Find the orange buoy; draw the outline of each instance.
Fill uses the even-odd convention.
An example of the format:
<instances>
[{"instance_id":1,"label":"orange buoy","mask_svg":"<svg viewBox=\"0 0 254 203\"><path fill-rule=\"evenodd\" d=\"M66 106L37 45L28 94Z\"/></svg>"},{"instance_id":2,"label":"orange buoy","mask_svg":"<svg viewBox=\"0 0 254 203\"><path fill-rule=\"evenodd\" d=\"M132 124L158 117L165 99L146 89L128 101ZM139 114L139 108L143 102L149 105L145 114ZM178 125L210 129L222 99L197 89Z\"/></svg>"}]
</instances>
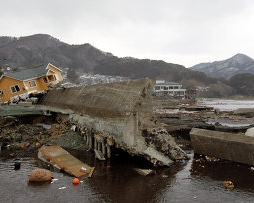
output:
<instances>
[{"instance_id":1,"label":"orange buoy","mask_svg":"<svg viewBox=\"0 0 254 203\"><path fill-rule=\"evenodd\" d=\"M74 183L72 184L79 184L79 182L80 182L78 178L74 178L72 182Z\"/></svg>"}]
</instances>

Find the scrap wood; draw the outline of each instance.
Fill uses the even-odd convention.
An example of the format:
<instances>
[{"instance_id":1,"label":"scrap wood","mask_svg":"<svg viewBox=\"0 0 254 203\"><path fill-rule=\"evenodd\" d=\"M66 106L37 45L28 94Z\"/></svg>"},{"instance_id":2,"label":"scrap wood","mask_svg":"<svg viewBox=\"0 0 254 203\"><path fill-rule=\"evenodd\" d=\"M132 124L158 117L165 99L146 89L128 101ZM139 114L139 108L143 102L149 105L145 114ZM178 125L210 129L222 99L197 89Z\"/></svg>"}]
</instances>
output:
<instances>
[{"instance_id":1,"label":"scrap wood","mask_svg":"<svg viewBox=\"0 0 254 203\"><path fill-rule=\"evenodd\" d=\"M88 175L89 179L91 177L94 171L95 167L91 167L91 170L89 174Z\"/></svg>"},{"instance_id":2,"label":"scrap wood","mask_svg":"<svg viewBox=\"0 0 254 203\"><path fill-rule=\"evenodd\" d=\"M69 174L74 176L77 177L81 177L90 173L91 167L88 165L82 162L70 154L65 150L59 146L44 146L38 149L38 157L40 160L45 162L59 169L63 170ZM85 170L80 170L82 169L87 169Z\"/></svg>"},{"instance_id":3,"label":"scrap wood","mask_svg":"<svg viewBox=\"0 0 254 203\"><path fill-rule=\"evenodd\" d=\"M234 186L233 182L229 181L224 181L223 183L226 188L230 189L234 189Z\"/></svg>"}]
</instances>

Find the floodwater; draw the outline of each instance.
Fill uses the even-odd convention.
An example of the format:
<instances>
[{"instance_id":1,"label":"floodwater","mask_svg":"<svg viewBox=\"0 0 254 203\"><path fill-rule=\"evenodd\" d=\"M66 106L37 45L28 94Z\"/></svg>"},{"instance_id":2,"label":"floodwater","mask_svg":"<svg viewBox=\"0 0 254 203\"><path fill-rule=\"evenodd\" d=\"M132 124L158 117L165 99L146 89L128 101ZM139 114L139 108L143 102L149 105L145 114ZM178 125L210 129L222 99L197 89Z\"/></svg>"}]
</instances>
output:
<instances>
[{"instance_id":1,"label":"floodwater","mask_svg":"<svg viewBox=\"0 0 254 203\"><path fill-rule=\"evenodd\" d=\"M212 107L221 111L225 111L228 112L233 111L237 109L252 108L254 108L254 101L252 100L237 100L217 99L209 99L205 98L207 99L199 99L197 103L201 106L205 106ZM253 125L253 124L252 120L246 121L248 120L241 120L243 121L236 120L229 118L221 118L219 119L209 119L207 123L210 124L220 123L222 126L235 127L243 127Z\"/></svg>"},{"instance_id":2,"label":"floodwater","mask_svg":"<svg viewBox=\"0 0 254 203\"><path fill-rule=\"evenodd\" d=\"M202 105L205 106L214 107L214 109L218 109L221 111L232 111L241 108L254 108L254 101L252 100L236 100L218 99L210 99L204 98L206 99L200 99L198 100L198 104L202 106Z\"/></svg>"},{"instance_id":3,"label":"floodwater","mask_svg":"<svg viewBox=\"0 0 254 203\"><path fill-rule=\"evenodd\" d=\"M16 203L37 202L35 203L46 202L48 203L55 202L67 203L72 202L81 202L96 203L100 202L133 203L160 203L177 202L181 203L196 202L254 202L254 167L225 161L203 161L205 158L194 154L191 149L187 152L190 159L186 161L179 162L169 167L163 167L155 168L149 163L139 158L133 157L121 152L115 152L111 160L105 161L99 161L95 159L92 151L80 153L72 150L70 153L91 166L95 166L95 170L91 178L82 178L79 185L72 185L73 177L63 173L53 172L54 179L51 183L37 184L32 184L28 182L28 174L34 169L40 166L35 154L31 155L7 150L0 151L0 202L7 203L11 202ZM148 176L140 176L133 168L153 169L155 173ZM222 182L227 180L232 181L235 187L234 189L226 189ZM22 167L18 170L14 170L14 162L20 162ZM15 154L18 158L13 158L13 154Z\"/></svg>"},{"instance_id":4,"label":"floodwater","mask_svg":"<svg viewBox=\"0 0 254 203\"><path fill-rule=\"evenodd\" d=\"M194 157L191 149L188 153L190 158L188 161L177 163L170 167L164 167L155 169L148 163L138 158L131 157L123 153L116 154L110 161L103 162L96 160L91 152L85 152L82 154L75 152L70 152L77 157L92 166L96 166L92 178L83 178L78 186L72 184L73 177L63 173L53 172L54 179L51 183L37 184L29 184L27 175L34 169L38 167L37 159L33 157L21 157L15 159L11 158L8 151L2 151L1 155L0 170L0 194L1 202L11 202L15 203L38 202L60 202L64 203L71 202L117 202L121 203L170 202L254 202L254 171L252 167L223 161L201 162L197 162L200 157ZM148 176L141 176L132 168L139 168L154 169L155 173ZM235 189L226 189L222 182L227 180L233 181ZM20 162L21 166L20 170L14 170L14 162Z\"/></svg>"}]
</instances>

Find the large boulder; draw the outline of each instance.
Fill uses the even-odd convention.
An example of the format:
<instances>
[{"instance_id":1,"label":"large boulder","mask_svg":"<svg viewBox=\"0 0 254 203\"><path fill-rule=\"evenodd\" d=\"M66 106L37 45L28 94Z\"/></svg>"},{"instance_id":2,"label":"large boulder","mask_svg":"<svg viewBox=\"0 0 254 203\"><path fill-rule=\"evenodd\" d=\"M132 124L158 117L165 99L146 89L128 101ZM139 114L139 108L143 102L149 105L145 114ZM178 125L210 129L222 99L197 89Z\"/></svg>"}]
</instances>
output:
<instances>
[{"instance_id":1,"label":"large boulder","mask_svg":"<svg viewBox=\"0 0 254 203\"><path fill-rule=\"evenodd\" d=\"M29 178L29 182L44 182L51 181L53 178L51 171L44 169L34 169L28 176Z\"/></svg>"}]
</instances>

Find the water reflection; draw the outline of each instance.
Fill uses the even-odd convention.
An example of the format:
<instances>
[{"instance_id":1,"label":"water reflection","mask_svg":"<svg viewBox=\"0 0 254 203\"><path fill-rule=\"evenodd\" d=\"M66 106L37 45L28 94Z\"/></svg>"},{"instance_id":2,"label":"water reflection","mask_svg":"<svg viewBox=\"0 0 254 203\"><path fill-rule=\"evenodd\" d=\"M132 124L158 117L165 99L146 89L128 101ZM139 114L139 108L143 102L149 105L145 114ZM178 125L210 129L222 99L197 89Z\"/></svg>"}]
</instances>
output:
<instances>
[{"instance_id":1,"label":"water reflection","mask_svg":"<svg viewBox=\"0 0 254 203\"><path fill-rule=\"evenodd\" d=\"M233 182L235 186L236 189L239 190L248 191L254 193L254 187L253 183L254 179L254 172L250 166L247 166L243 164L235 163L228 161L214 161L216 162L210 161L211 162L207 161L196 162L194 161L192 165L192 171L191 175L195 178L200 177L208 177L213 180L223 182L221 181L229 180Z\"/></svg>"},{"instance_id":2,"label":"water reflection","mask_svg":"<svg viewBox=\"0 0 254 203\"><path fill-rule=\"evenodd\" d=\"M132 157L128 155L121 151L121 154L115 157L111 161L103 162L97 162L95 163L97 170L96 169L90 182L90 186L95 190L101 195L108 198L107 200L114 202L150 202L157 199L156 197L158 193L162 190L166 188L169 183L174 177L175 175L183 166L181 163L177 164L173 167L164 167L157 169L152 166L150 162L147 162L140 158ZM147 176L142 176L137 173L133 168L147 168L155 170L155 174Z\"/></svg>"},{"instance_id":3,"label":"water reflection","mask_svg":"<svg viewBox=\"0 0 254 203\"><path fill-rule=\"evenodd\" d=\"M158 202L253 202L254 198L254 187L253 183L254 179L254 172L247 166L225 161L211 162L195 162L195 159L191 159L185 168L177 173L175 179L176 180L175 184L169 186L165 192L161 196ZM226 180L230 180L236 185L235 189L226 189L222 182Z\"/></svg>"},{"instance_id":4,"label":"water reflection","mask_svg":"<svg viewBox=\"0 0 254 203\"><path fill-rule=\"evenodd\" d=\"M91 152L77 153L79 152L71 152L76 156L83 161L96 168L91 179L83 178L79 185L73 186L72 181L73 177L67 175L63 173L53 172L55 181L51 183L39 184L29 184L27 175L38 166L37 159L33 157L24 157L16 158L1 155L0 168L1 189L0 192L1 202L100 202L175 202L253 202L254 198L254 172L250 167L229 162L221 161L210 162L206 161L196 161L197 157L193 157L193 152L190 153L190 160L185 163L177 163L170 167L164 167L156 169L147 162L141 159L131 157L125 154L117 154L111 161L103 162L96 160ZM155 170L155 174L147 176L141 176L132 168L149 168ZM226 180L231 180L235 185L235 189L231 190L225 188L222 183ZM14 163L18 161L22 164L19 170L14 170Z\"/></svg>"}]
</instances>

